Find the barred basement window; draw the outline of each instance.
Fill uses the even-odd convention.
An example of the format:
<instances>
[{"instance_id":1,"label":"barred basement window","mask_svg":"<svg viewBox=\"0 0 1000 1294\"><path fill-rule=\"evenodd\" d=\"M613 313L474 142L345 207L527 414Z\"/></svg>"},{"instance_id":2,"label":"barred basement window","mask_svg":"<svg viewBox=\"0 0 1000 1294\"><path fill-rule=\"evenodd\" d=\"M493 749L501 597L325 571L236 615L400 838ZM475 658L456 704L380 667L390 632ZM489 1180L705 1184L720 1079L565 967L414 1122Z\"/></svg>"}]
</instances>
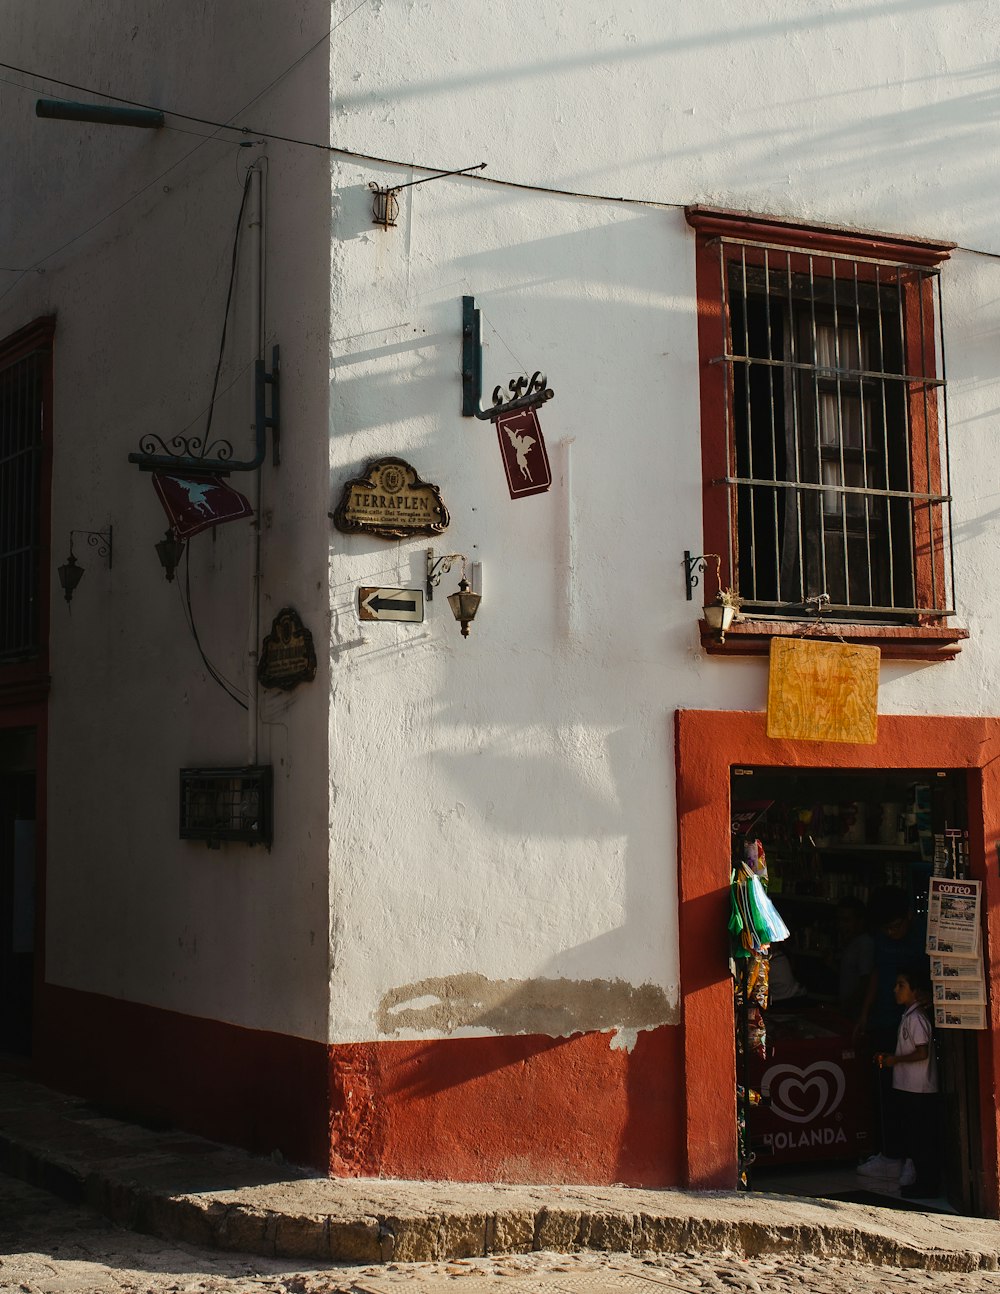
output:
<instances>
[{"instance_id":1,"label":"barred basement window","mask_svg":"<svg viewBox=\"0 0 1000 1294\"><path fill-rule=\"evenodd\" d=\"M940 287L938 265L950 246L780 225L757 218L693 208L687 218L699 230L699 289L706 508L706 547L725 553L726 574L751 616L801 618L821 607L833 620L917 626L953 613L953 564Z\"/></svg>"},{"instance_id":2,"label":"barred basement window","mask_svg":"<svg viewBox=\"0 0 1000 1294\"><path fill-rule=\"evenodd\" d=\"M6 354L0 346L0 661L11 662L36 655L40 645L40 597L41 511L45 405L50 359L48 349L35 349L26 354L14 344Z\"/></svg>"},{"instance_id":3,"label":"barred basement window","mask_svg":"<svg viewBox=\"0 0 1000 1294\"><path fill-rule=\"evenodd\" d=\"M235 768L188 768L180 770L179 838L203 841L216 848L223 842L241 842L252 845L260 843L270 848L272 837L273 776L271 766L248 766Z\"/></svg>"}]
</instances>

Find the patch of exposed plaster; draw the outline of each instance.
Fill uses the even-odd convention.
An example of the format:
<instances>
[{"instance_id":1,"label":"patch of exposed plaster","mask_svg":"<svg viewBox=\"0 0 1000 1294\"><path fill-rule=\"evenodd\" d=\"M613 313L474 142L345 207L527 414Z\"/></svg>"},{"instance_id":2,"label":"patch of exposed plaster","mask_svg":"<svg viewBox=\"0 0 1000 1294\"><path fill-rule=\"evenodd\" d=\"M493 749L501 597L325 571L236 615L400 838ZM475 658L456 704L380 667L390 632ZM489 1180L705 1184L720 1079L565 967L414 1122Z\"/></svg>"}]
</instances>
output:
<instances>
[{"instance_id":1,"label":"patch of exposed plaster","mask_svg":"<svg viewBox=\"0 0 1000 1294\"><path fill-rule=\"evenodd\" d=\"M420 1011L440 1003L440 998L434 995L427 994L419 997L412 998L400 1003L395 1004L388 1008L388 1013L395 1016L406 1010Z\"/></svg>"},{"instance_id":2,"label":"patch of exposed plaster","mask_svg":"<svg viewBox=\"0 0 1000 1294\"><path fill-rule=\"evenodd\" d=\"M579 981L570 979L494 980L471 972L406 984L385 993L375 1015L380 1033L428 1033L446 1036L471 1027L500 1035L534 1034L558 1037L580 1032L615 1031L612 1046L632 1051L638 1031L679 1022L679 1010L660 987L648 983L636 986L620 979Z\"/></svg>"},{"instance_id":3,"label":"patch of exposed plaster","mask_svg":"<svg viewBox=\"0 0 1000 1294\"><path fill-rule=\"evenodd\" d=\"M611 1050L623 1050L630 1054L635 1047L638 1037L639 1029L633 1028L618 1028L614 1032L609 1045Z\"/></svg>"}]
</instances>

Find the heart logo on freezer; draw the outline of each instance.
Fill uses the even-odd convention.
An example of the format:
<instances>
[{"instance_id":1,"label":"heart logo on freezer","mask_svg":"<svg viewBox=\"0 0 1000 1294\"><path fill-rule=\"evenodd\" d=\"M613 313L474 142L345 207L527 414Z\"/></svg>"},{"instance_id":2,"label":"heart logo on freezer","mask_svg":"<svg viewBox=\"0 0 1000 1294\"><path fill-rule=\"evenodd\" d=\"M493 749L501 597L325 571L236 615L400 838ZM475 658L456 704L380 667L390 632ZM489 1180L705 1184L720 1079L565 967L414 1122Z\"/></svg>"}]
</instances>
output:
<instances>
[{"instance_id":1,"label":"heart logo on freezer","mask_svg":"<svg viewBox=\"0 0 1000 1294\"><path fill-rule=\"evenodd\" d=\"M763 1076L761 1087L764 1092L770 1094L771 1110L781 1118L794 1123L806 1124L819 1117L831 1115L840 1104L845 1090L845 1077L842 1069L831 1061L817 1061L803 1068L786 1062L770 1066Z\"/></svg>"}]
</instances>

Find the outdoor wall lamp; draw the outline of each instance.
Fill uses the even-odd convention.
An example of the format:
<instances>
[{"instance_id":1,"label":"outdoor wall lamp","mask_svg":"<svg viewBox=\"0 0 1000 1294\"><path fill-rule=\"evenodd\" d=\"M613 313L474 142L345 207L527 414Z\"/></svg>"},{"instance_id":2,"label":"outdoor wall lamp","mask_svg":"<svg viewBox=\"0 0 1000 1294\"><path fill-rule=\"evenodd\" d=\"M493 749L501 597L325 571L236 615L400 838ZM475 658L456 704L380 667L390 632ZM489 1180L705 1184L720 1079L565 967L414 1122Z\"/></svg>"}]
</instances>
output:
<instances>
[{"instance_id":1,"label":"outdoor wall lamp","mask_svg":"<svg viewBox=\"0 0 1000 1294\"><path fill-rule=\"evenodd\" d=\"M730 589L723 589L721 583L721 555L711 553L693 556L686 549L683 561L685 572L687 601L692 600L693 590L699 583L699 574L705 572L708 561L714 561L718 589L715 601L703 607L705 622L721 644L733 622L738 616L743 600Z\"/></svg>"},{"instance_id":2,"label":"outdoor wall lamp","mask_svg":"<svg viewBox=\"0 0 1000 1294\"><path fill-rule=\"evenodd\" d=\"M176 568L180 561L184 551L184 542L176 537L172 529L168 529L165 533L165 537L157 543L155 547L159 561L164 570L167 582L172 582Z\"/></svg>"},{"instance_id":3,"label":"outdoor wall lamp","mask_svg":"<svg viewBox=\"0 0 1000 1294\"><path fill-rule=\"evenodd\" d=\"M73 550L73 535L84 535L88 536L88 544L96 550L98 556L107 556L109 570L112 566L112 546L113 528L110 524L106 532L98 532L76 529L69 531L69 554L66 560L56 571L68 606L76 589L86 570L78 563Z\"/></svg>"},{"instance_id":4,"label":"outdoor wall lamp","mask_svg":"<svg viewBox=\"0 0 1000 1294\"><path fill-rule=\"evenodd\" d=\"M463 175L486 168L486 162L457 170L435 174L404 184L384 188L373 182L369 182L369 188L373 195L372 222L385 230L395 227L399 211L397 196L402 189L413 187L435 180L458 175Z\"/></svg>"},{"instance_id":5,"label":"outdoor wall lamp","mask_svg":"<svg viewBox=\"0 0 1000 1294\"><path fill-rule=\"evenodd\" d=\"M720 644L724 643L726 633L739 613L742 604L741 599L730 590L719 589L715 602L705 606L704 611L705 620L710 629L715 633Z\"/></svg>"},{"instance_id":6,"label":"outdoor wall lamp","mask_svg":"<svg viewBox=\"0 0 1000 1294\"><path fill-rule=\"evenodd\" d=\"M435 558L433 548L428 548L426 553L427 563L426 593L428 601L433 600L433 588L439 585L443 575L450 571L455 562L462 562L462 574L459 584L458 591L448 596L448 601L455 619L460 622L462 637L469 637L469 626L476 616L481 600L481 594L473 590L466 576L468 561L464 554L450 554Z\"/></svg>"}]
</instances>

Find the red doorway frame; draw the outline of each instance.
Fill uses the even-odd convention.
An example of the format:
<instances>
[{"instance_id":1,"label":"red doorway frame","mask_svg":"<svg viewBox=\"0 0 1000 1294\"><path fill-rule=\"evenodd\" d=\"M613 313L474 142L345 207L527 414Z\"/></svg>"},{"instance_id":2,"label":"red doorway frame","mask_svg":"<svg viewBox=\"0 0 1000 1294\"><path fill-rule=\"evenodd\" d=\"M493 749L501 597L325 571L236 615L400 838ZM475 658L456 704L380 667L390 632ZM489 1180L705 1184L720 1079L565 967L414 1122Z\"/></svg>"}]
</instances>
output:
<instances>
[{"instance_id":1,"label":"red doorway frame","mask_svg":"<svg viewBox=\"0 0 1000 1294\"><path fill-rule=\"evenodd\" d=\"M985 969L988 985L1000 961L994 954L1000 932L1000 718L879 716L878 742L873 746L771 740L767 737L765 713L678 710L675 727L678 821L679 935L685 1105L684 1116L685 1186L698 1189L735 1188L737 1174L735 1128L735 1061L733 1039L733 1000L728 968L727 932L730 843L730 769L740 765L844 769L934 769L966 771L972 876L983 881ZM1000 1177L997 1170L1000 1127L996 1080L1000 1067L996 992L988 1009L989 1029L978 1036L981 1126L984 1175L982 1198L988 1216L1000 1217Z\"/></svg>"}]
</instances>

